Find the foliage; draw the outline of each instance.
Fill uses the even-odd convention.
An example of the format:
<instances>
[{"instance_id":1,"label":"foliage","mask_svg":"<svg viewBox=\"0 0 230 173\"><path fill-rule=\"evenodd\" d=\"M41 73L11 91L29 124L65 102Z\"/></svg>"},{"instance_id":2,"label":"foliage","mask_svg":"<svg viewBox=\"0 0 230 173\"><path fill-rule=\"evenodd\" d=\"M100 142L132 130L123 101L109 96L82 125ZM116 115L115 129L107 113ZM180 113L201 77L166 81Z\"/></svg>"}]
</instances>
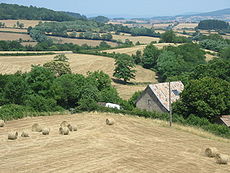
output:
<instances>
[{"instance_id":1,"label":"foliage","mask_svg":"<svg viewBox=\"0 0 230 173\"><path fill-rule=\"evenodd\" d=\"M184 60L181 55L179 55L177 56L174 52L170 51L163 51L159 56L157 60L157 71L161 77L164 82L168 77L169 77L178 75L185 71L186 71L186 64Z\"/></svg>"},{"instance_id":2,"label":"foliage","mask_svg":"<svg viewBox=\"0 0 230 173\"><path fill-rule=\"evenodd\" d=\"M62 75L71 73L71 71L70 64L67 62L53 60L53 61L48 62L44 64L43 63L43 67L50 69L55 75L56 76L60 76Z\"/></svg>"},{"instance_id":3,"label":"foliage","mask_svg":"<svg viewBox=\"0 0 230 173\"><path fill-rule=\"evenodd\" d=\"M214 20L204 20L199 23L197 28L199 29L208 30L219 30L228 29L229 27L229 23L225 22L226 21Z\"/></svg>"},{"instance_id":4,"label":"foliage","mask_svg":"<svg viewBox=\"0 0 230 173\"><path fill-rule=\"evenodd\" d=\"M183 115L187 117L192 114L196 115L200 117L206 118L212 121L213 121L218 117L216 116L222 115L229 114L230 110L230 83L221 79L216 78L210 78L206 77L199 80L191 80L186 86L184 90L181 94L181 100L177 101L174 105L174 111L179 114Z\"/></svg>"},{"instance_id":5,"label":"foliage","mask_svg":"<svg viewBox=\"0 0 230 173\"><path fill-rule=\"evenodd\" d=\"M152 29L147 28L143 27L137 28L139 27L133 27L130 31L131 35L134 36L148 36L155 37L159 37L161 36Z\"/></svg>"},{"instance_id":6,"label":"foliage","mask_svg":"<svg viewBox=\"0 0 230 173\"><path fill-rule=\"evenodd\" d=\"M113 76L119 79L123 79L125 83L131 79L134 79L135 77L135 72L137 71L132 69L136 66L135 65L134 62L132 58L132 57L129 56L125 54L122 54L118 56L115 61L116 61L115 64L116 67L115 68Z\"/></svg>"},{"instance_id":7,"label":"foliage","mask_svg":"<svg viewBox=\"0 0 230 173\"><path fill-rule=\"evenodd\" d=\"M182 36L176 36L175 32L173 30L169 30L167 31L161 35L161 37L160 42L163 43L161 42L170 43L187 43L192 41L187 38Z\"/></svg>"},{"instance_id":8,"label":"foliage","mask_svg":"<svg viewBox=\"0 0 230 173\"><path fill-rule=\"evenodd\" d=\"M228 46L228 44L225 40L221 39L216 40L210 39L206 39L199 42L199 44L200 44L202 48L215 51L219 51Z\"/></svg>"},{"instance_id":9,"label":"foliage","mask_svg":"<svg viewBox=\"0 0 230 173\"><path fill-rule=\"evenodd\" d=\"M27 112L33 112L34 110L30 107L23 106L19 105L12 104L8 104L8 105L1 106L0 111L0 119L2 119L6 121L9 120L17 119L21 119L21 118L25 117Z\"/></svg>"},{"instance_id":10,"label":"foliage","mask_svg":"<svg viewBox=\"0 0 230 173\"><path fill-rule=\"evenodd\" d=\"M220 52L221 59L222 58L229 60L230 60L230 46L226 47Z\"/></svg>"},{"instance_id":11,"label":"foliage","mask_svg":"<svg viewBox=\"0 0 230 173\"><path fill-rule=\"evenodd\" d=\"M0 15L0 19L19 19L34 20L38 20L57 21L68 21L75 20L75 18L68 15L62 12L58 12L44 8L39 8L31 6L30 7L22 6L14 4L7 4L1 3L0 6L0 11L1 11Z\"/></svg>"},{"instance_id":12,"label":"foliage","mask_svg":"<svg viewBox=\"0 0 230 173\"><path fill-rule=\"evenodd\" d=\"M99 16L91 18L93 20L97 22L106 23L109 21L109 18L108 18L104 16Z\"/></svg>"},{"instance_id":13,"label":"foliage","mask_svg":"<svg viewBox=\"0 0 230 173\"><path fill-rule=\"evenodd\" d=\"M147 45L144 50L143 52L143 56L142 61L143 67L148 68L154 68L156 64L158 56L159 56L160 52L160 50L152 44L148 45Z\"/></svg>"},{"instance_id":14,"label":"foliage","mask_svg":"<svg viewBox=\"0 0 230 173\"><path fill-rule=\"evenodd\" d=\"M219 78L227 81L230 82L230 61L218 58L215 59L210 61L206 64L203 64L199 65L190 73L189 78L192 79L200 79L206 77Z\"/></svg>"}]
</instances>

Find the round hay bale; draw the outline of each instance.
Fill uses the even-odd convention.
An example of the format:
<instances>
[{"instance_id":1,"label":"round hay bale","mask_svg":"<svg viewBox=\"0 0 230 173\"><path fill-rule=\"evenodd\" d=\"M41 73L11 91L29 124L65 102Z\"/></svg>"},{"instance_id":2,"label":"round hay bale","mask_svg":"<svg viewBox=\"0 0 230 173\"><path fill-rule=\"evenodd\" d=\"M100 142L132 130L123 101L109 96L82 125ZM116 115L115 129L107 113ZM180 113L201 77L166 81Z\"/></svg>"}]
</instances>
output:
<instances>
[{"instance_id":1,"label":"round hay bale","mask_svg":"<svg viewBox=\"0 0 230 173\"><path fill-rule=\"evenodd\" d=\"M4 120L0 120L0 127L4 127L5 125L5 124Z\"/></svg>"},{"instance_id":2,"label":"round hay bale","mask_svg":"<svg viewBox=\"0 0 230 173\"><path fill-rule=\"evenodd\" d=\"M63 121L60 125L60 127L66 127L70 124L66 121Z\"/></svg>"},{"instance_id":3,"label":"round hay bale","mask_svg":"<svg viewBox=\"0 0 230 173\"><path fill-rule=\"evenodd\" d=\"M72 125L72 131L77 131L77 126Z\"/></svg>"},{"instance_id":4,"label":"round hay bale","mask_svg":"<svg viewBox=\"0 0 230 173\"><path fill-rule=\"evenodd\" d=\"M45 127L45 128L42 129L42 134L45 135L49 135L50 131L50 129Z\"/></svg>"},{"instance_id":5,"label":"round hay bale","mask_svg":"<svg viewBox=\"0 0 230 173\"><path fill-rule=\"evenodd\" d=\"M21 137L29 137L29 136L28 132L23 131L21 135Z\"/></svg>"},{"instance_id":6,"label":"round hay bale","mask_svg":"<svg viewBox=\"0 0 230 173\"><path fill-rule=\"evenodd\" d=\"M106 120L106 124L109 125L113 125L115 123L114 119L110 118L107 118Z\"/></svg>"},{"instance_id":7,"label":"round hay bale","mask_svg":"<svg viewBox=\"0 0 230 173\"><path fill-rule=\"evenodd\" d=\"M71 124L67 124L69 125L67 126L70 132L71 131L73 130L73 128Z\"/></svg>"},{"instance_id":8,"label":"round hay bale","mask_svg":"<svg viewBox=\"0 0 230 173\"><path fill-rule=\"evenodd\" d=\"M36 123L32 125L32 131L35 132L42 132L42 127L37 123Z\"/></svg>"},{"instance_id":9,"label":"round hay bale","mask_svg":"<svg viewBox=\"0 0 230 173\"><path fill-rule=\"evenodd\" d=\"M68 135L69 133L69 128L67 127L60 127L59 129L59 133L63 135Z\"/></svg>"},{"instance_id":10,"label":"round hay bale","mask_svg":"<svg viewBox=\"0 0 230 173\"><path fill-rule=\"evenodd\" d=\"M208 157L214 157L218 154L218 150L214 147L209 147L211 148L207 148L205 151L205 155Z\"/></svg>"},{"instance_id":11,"label":"round hay bale","mask_svg":"<svg viewBox=\"0 0 230 173\"><path fill-rule=\"evenodd\" d=\"M69 131L73 132L71 131L77 131L77 127L73 125L70 124L67 126L69 130Z\"/></svg>"},{"instance_id":12,"label":"round hay bale","mask_svg":"<svg viewBox=\"0 0 230 173\"><path fill-rule=\"evenodd\" d=\"M216 157L215 158L217 163L220 164L228 164L229 160L229 156L224 154L216 154Z\"/></svg>"},{"instance_id":13,"label":"round hay bale","mask_svg":"<svg viewBox=\"0 0 230 173\"><path fill-rule=\"evenodd\" d=\"M16 140L18 136L18 132L10 132L8 135L8 139L11 140Z\"/></svg>"}]
</instances>

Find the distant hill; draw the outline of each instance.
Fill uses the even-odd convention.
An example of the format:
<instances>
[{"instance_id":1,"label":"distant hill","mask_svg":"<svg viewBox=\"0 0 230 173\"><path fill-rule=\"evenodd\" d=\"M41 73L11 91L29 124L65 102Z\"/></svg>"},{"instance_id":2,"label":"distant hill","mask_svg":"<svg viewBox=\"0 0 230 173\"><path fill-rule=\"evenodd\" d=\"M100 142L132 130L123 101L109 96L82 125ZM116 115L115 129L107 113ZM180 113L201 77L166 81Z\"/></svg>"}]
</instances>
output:
<instances>
[{"instance_id":1,"label":"distant hill","mask_svg":"<svg viewBox=\"0 0 230 173\"><path fill-rule=\"evenodd\" d=\"M64 13L75 18L79 20L87 20L87 17L78 13L70 12L62 12Z\"/></svg>"},{"instance_id":2,"label":"distant hill","mask_svg":"<svg viewBox=\"0 0 230 173\"><path fill-rule=\"evenodd\" d=\"M26 6L22 6L14 4L9 4L1 3L0 6L0 19L13 19L17 20L18 19L35 20L39 20L58 21L71 21L76 20L76 17L70 15L63 12L59 12L44 8L39 8L32 6L28 7Z\"/></svg>"},{"instance_id":3,"label":"distant hill","mask_svg":"<svg viewBox=\"0 0 230 173\"><path fill-rule=\"evenodd\" d=\"M171 22L177 20L175 21L186 22L199 22L203 20L213 19L222 20L229 22L230 20L230 8L226 8L228 9L225 9L209 12L193 14L188 14L173 16L159 16L151 18L151 20L155 20L160 22Z\"/></svg>"},{"instance_id":4,"label":"distant hill","mask_svg":"<svg viewBox=\"0 0 230 173\"><path fill-rule=\"evenodd\" d=\"M226 8L228 9L224 9L210 12L195 14L189 16L219 16L230 15L230 8Z\"/></svg>"}]
</instances>

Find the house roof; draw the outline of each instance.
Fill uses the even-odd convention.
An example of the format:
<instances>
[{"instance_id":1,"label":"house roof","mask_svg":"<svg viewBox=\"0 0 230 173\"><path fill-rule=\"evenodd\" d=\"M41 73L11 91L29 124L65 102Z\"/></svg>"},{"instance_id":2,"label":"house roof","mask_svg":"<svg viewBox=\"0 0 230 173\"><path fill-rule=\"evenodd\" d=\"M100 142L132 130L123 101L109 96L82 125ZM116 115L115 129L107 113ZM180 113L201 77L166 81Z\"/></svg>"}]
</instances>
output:
<instances>
[{"instance_id":1,"label":"house roof","mask_svg":"<svg viewBox=\"0 0 230 173\"><path fill-rule=\"evenodd\" d=\"M230 127L230 115L222 115L220 118L223 123L227 126Z\"/></svg>"},{"instance_id":2,"label":"house roof","mask_svg":"<svg viewBox=\"0 0 230 173\"><path fill-rule=\"evenodd\" d=\"M158 99L161 104L169 111L169 82L164 82L166 83L161 83L149 85L150 88L155 95ZM180 98L179 94L183 91L184 87L183 83L181 81L177 81L175 82L171 82L171 101L172 103L179 99Z\"/></svg>"}]
</instances>

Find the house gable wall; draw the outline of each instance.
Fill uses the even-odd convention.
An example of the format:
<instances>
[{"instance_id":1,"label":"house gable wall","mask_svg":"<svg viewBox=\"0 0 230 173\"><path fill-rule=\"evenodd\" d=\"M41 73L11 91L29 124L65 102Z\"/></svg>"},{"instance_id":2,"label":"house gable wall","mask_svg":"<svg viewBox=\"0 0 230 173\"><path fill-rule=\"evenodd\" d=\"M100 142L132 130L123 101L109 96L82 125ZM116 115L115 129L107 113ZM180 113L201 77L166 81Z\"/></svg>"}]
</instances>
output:
<instances>
[{"instance_id":1,"label":"house gable wall","mask_svg":"<svg viewBox=\"0 0 230 173\"><path fill-rule=\"evenodd\" d=\"M149 87L146 88L146 89L137 101L136 104L136 106L137 108L149 111L166 112L168 112L164 107L159 101L158 99Z\"/></svg>"}]
</instances>

